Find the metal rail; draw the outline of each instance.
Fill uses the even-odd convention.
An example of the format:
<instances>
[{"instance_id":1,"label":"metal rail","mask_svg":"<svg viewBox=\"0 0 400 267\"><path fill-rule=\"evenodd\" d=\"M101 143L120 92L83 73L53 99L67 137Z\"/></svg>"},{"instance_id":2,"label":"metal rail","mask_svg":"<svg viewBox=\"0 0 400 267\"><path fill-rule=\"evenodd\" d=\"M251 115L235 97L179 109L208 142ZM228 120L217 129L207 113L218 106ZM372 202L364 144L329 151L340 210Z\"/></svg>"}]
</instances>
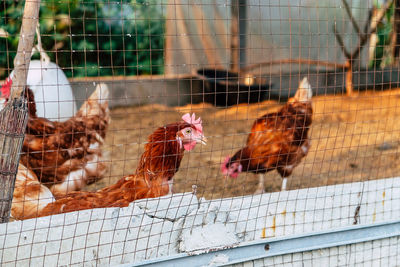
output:
<instances>
[{"instance_id":1,"label":"metal rail","mask_svg":"<svg viewBox=\"0 0 400 267\"><path fill-rule=\"evenodd\" d=\"M120 265L120 267L149 266L206 266L213 262L213 266L222 266L275 256L315 250L375 240L396 236L400 236L400 220L386 222L366 225L360 225L352 226L325 231L296 235L272 238L243 243L237 247L225 249L197 255L190 255L185 253L143 261L136 263ZM212 261L221 255L222 262Z\"/></svg>"}]
</instances>

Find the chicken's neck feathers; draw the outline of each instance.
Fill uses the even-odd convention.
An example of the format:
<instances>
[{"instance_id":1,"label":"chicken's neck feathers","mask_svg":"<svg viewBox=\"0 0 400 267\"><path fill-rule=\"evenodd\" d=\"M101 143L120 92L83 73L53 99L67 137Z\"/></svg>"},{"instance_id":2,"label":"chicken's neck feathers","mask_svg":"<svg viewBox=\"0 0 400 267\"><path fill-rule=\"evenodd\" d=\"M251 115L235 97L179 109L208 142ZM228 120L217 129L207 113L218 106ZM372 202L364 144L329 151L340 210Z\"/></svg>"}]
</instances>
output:
<instances>
[{"instance_id":1,"label":"chicken's neck feathers","mask_svg":"<svg viewBox=\"0 0 400 267\"><path fill-rule=\"evenodd\" d=\"M146 173L155 173L149 177L152 179L156 179L156 177L160 176L164 179L168 180L175 174L179 167L183 157L184 149L179 144L179 142L176 137L178 127L175 125L170 125L168 126L158 128L153 134L149 136L147 144L145 146L145 150L141 157L138 167L135 173Z\"/></svg>"}]
</instances>

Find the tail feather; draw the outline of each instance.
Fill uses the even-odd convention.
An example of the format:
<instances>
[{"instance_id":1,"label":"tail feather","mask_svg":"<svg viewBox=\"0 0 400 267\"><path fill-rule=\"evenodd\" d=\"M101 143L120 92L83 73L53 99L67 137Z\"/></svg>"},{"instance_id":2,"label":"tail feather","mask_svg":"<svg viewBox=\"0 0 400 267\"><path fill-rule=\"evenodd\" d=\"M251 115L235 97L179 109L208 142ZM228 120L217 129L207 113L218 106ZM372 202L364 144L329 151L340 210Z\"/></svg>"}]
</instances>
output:
<instances>
[{"instance_id":1,"label":"tail feather","mask_svg":"<svg viewBox=\"0 0 400 267\"><path fill-rule=\"evenodd\" d=\"M89 99L98 101L101 104L103 104L108 100L109 96L109 91L108 86L104 83L98 83L95 90L89 98Z\"/></svg>"},{"instance_id":2,"label":"tail feather","mask_svg":"<svg viewBox=\"0 0 400 267\"><path fill-rule=\"evenodd\" d=\"M79 113L83 116L93 116L102 114L102 109L106 108L108 110L109 89L107 85L103 83L98 83L95 90L88 99L88 100L84 102L79 111Z\"/></svg>"},{"instance_id":3,"label":"tail feather","mask_svg":"<svg viewBox=\"0 0 400 267\"><path fill-rule=\"evenodd\" d=\"M16 219L25 219L37 217L41 210L49 204L55 201L55 199L53 195L47 187L41 184L38 180L36 175L32 171L21 164L19 164L18 171L16 178L14 191L13 196L11 212L11 216Z\"/></svg>"},{"instance_id":4,"label":"tail feather","mask_svg":"<svg viewBox=\"0 0 400 267\"><path fill-rule=\"evenodd\" d=\"M311 100L312 96L312 89L307 77L304 77L302 81L299 84L299 86L294 97L295 100L301 102L307 102Z\"/></svg>"},{"instance_id":5,"label":"tail feather","mask_svg":"<svg viewBox=\"0 0 400 267\"><path fill-rule=\"evenodd\" d=\"M160 197L168 194L169 188L168 183L163 183L163 179L156 179L150 182L142 172L141 174L132 175L122 178L116 183L95 192L87 192L83 191L70 193L68 196L62 197L44 207L36 217L40 217L69 212L88 209L112 207L126 207L132 202L139 199Z\"/></svg>"}]
</instances>

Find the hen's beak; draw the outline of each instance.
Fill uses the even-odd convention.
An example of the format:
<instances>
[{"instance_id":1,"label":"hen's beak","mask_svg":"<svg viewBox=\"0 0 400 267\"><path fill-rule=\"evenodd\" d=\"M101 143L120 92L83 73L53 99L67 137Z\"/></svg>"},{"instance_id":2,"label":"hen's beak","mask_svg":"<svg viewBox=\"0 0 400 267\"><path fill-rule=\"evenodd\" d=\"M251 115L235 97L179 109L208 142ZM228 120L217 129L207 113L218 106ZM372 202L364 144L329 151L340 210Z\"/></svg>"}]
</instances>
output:
<instances>
[{"instance_id":1,"label":"hen's beak","mask_svg":"<svg viewBox=\"0 0 400 267\"><path fill-rule=\"evenodd\" d=\"M206 145L207 139L205 136L201 135L200 136L200 137L197 141L197 142L203 144L201 145Z\"/></svg>"}]
</instances>

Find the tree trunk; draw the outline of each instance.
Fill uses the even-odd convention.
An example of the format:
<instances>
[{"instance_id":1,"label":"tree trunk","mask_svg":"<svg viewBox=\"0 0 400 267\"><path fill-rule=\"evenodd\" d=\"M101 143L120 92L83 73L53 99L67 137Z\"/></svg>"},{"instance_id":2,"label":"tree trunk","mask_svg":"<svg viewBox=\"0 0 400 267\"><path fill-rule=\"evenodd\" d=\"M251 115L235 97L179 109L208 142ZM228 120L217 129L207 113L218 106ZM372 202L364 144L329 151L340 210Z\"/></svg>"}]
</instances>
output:
<instances>
[{"instance_id":1,"label":"tree trunk","mask_svg":"<svg viewBox=\"0 0 400 267\"><path fill-rule=\"evenodd\" d=\"M345 84L347 96L352 96L353 94L353 90L352 73L352 65L353 65L351 60L347 60L349 61L346 61L346 69L345 80Z\"/></svg>"}]
</instances>

